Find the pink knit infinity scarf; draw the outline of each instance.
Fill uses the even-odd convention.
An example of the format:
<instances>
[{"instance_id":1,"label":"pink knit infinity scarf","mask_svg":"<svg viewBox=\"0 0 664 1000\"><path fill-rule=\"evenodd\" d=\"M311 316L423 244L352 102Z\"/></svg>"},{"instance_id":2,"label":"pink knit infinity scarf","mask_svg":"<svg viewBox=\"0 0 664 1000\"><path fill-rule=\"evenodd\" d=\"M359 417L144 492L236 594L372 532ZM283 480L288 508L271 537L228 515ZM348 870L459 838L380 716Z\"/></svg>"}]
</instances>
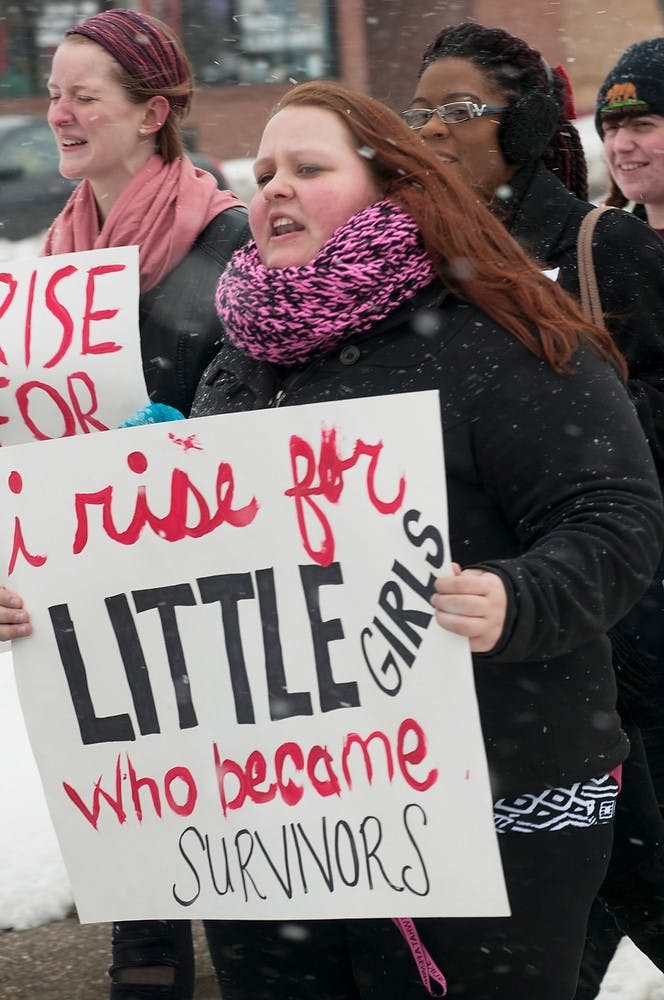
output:
<instances>
[{"instance_id":1,"label":"pink knit infinity scarf","mask_svg":"<svg viewBox=\"0 0 664 1000\"><path fill-rule=\"evenodd\" d=\"M286 365L301 363L332 348L352 335L364 332L433 280L435 273L414 220L393 202L384 200L373 204L342 224L311 261L300 267L268 268L262 264L253 241L234 253L218 284L216 296L217 311L229 338L253 358Z\"/></svg>"}]
</instances>

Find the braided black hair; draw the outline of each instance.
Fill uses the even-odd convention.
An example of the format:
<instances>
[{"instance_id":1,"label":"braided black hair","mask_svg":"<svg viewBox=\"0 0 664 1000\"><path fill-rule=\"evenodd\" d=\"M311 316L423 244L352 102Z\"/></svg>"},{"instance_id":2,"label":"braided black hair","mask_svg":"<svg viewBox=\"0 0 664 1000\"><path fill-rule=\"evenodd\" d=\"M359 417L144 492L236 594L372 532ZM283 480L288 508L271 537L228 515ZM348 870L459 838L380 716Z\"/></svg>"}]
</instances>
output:
<instances>
[{"instance_id":1,"label":"braided black hair","mask_svg":"<svg viewBox=\"0 0 664 1000\"><path fill-rule=\"evenodd\" d=\"M492 85L503 93L505 102L511 106L531 92L553 93L559 112L557 125L542 156L545 165L558 176L567 189L583 200L588 199L587 164L578 131L568 118L565 109L566 81L561 73L549 69L539 52L532 48L522 39L498 28L489 28L474 22L467 21L443 28L424 51L418 77L428 66L440 59L453 57L467 60L483 72ZM535 132L540 122L533 120L528 126Z\"/></svg>"}]
</instances>

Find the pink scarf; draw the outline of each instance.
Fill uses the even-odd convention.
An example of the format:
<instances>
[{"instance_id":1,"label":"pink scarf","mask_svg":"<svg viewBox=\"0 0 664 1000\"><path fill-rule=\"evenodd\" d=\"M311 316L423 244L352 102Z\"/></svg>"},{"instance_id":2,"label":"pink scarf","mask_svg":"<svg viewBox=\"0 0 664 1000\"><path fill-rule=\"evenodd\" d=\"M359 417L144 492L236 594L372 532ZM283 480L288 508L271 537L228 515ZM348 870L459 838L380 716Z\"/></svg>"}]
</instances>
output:
<instances>
[{"instance_id":1,"label":"pink scarf","mask_svg":"<svg viewBox=\"0 0 664 1000\"><path fill-rule=\"evenodd\" d=\"M367 331L436 277L415 221L392 201L382 200L362 210L341 225L307 264L282 268L269 268L262 264L255 242L250 242L234 253L217 286L216 299L217 311L230 340L255 359L286 365L302 363L331 349L350 336Z\"/></svg>"},{"instance_id":2,"label":"pink scarf","mask_svg":"<svg viewBox=\"0 0 664 1000\"><path fill-rule=\"evenodd\" d=\"M49 228L42 254L51 255L102 248L139 245L140 286L142 294L153 287L185 257L198 236L211 220L229 207L243 205L233 192L219 190L212 175L194 166L186 156L168 163L156 153L137 172L123 191L100 229L96 200L89 180L83 180L74 191L64 208Z\"/></svg>"}]
</instances>

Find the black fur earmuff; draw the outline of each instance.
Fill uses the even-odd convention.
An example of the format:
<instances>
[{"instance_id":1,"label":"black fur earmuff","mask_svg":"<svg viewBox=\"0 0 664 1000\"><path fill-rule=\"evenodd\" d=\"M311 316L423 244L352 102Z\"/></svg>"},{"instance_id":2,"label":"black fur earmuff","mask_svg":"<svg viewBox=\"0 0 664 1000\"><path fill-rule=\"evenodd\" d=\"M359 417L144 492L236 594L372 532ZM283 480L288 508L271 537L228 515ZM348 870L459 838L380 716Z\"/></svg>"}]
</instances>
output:
<instances>
[{"instance_id":1,"label":"black fur earmuff","mask_svg":"<svg viewBox=\"0 0 664 1000\"><path fill-rule=\"evenodd\" d=\"M559 119L559 108L553 90L553 81L551 67L543 60L549 83L549 90L533 90L522 97L503 112L499 133L499 139L501 150L507 162L520 165L533 162L540 158L548 146L556 130Z\"/></svg>"}]
</instances>

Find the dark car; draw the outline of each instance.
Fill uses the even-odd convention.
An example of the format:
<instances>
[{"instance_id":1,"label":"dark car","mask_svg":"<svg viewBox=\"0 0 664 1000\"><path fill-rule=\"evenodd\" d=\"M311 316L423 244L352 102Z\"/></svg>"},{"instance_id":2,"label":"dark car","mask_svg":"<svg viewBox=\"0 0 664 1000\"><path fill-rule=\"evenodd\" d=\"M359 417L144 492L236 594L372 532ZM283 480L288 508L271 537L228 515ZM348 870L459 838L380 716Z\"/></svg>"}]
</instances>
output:
<instances>
[{"instance_id":1,"label":"dark car","mask_svg":"<svg viewBox=\"0 0 664 1000\"><path fill-rule=\"evenodd\" d=\"M78 181L64 178L59 173L59 155L52 132L46 120L36 115L0 115L0 238L13 241L27 238L45 231L64 205ZM211 157L197 151L188 154L196 165L211 172L221 188L226 187L220 164Z\"/></svg>"},{"instance_id":2,"label":"dark car","mask_svg":"<svg viewBox=\"0 0 664 1000\"><path fill-rule=\"evenodd\" d=\"M62 208L77 182L63 178L58 171L59 156L52 132L46 121L36 116L22 115L0 115L0 239L17 240L32 236L45 230Z\"/></svg>"}]
</instances>

